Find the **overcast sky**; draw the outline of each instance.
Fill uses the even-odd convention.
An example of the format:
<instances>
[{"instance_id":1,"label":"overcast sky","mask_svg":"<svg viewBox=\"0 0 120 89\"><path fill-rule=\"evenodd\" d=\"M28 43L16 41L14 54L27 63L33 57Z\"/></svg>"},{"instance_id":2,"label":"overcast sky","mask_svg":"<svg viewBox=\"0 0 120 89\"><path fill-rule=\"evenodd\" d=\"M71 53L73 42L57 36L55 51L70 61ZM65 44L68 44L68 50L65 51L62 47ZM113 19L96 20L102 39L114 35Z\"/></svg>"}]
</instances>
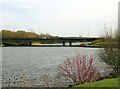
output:
<instances>
[{"instance_id":1,"label":"overcast sky","mask_svg":"<svg viewBox=\"0 0 120 89\"><path fill-rule=\"evenodd\" d=\"M48 33L53 35L64 36L99 36L103 35L104 32L111 29L114 31L117 26L118 5L118 1L120 0L1 0L0 3L0 28L1 30L4 29L16 30L21 29L26 31L30 31L40 33Z\"/></svg>"}]
</instances>

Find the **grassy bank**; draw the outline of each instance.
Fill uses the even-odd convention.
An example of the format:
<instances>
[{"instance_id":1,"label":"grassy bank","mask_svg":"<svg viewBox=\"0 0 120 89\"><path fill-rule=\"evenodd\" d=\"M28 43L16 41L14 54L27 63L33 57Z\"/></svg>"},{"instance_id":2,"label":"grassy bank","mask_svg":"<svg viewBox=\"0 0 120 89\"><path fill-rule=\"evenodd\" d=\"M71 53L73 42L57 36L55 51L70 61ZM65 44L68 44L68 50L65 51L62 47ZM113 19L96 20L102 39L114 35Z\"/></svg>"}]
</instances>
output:
<instances>
[{"instance_id":1,"label":"grassy bank","mask_svg":"<svg viewBox=\"0 0 120 89\"><path fill-rule=\"evenodd\" d=\"M114 88L115 89L115 87L119 87L118 86L118 78L113 78L111 79L106 79L94 82L83 84L76 85L68 89L74 89L78 88L78 87L82 89L82 88L85 89L98 89L94 87L100 87L98 88L103 87L114 87Z\"/></svg>"}]
</instances>

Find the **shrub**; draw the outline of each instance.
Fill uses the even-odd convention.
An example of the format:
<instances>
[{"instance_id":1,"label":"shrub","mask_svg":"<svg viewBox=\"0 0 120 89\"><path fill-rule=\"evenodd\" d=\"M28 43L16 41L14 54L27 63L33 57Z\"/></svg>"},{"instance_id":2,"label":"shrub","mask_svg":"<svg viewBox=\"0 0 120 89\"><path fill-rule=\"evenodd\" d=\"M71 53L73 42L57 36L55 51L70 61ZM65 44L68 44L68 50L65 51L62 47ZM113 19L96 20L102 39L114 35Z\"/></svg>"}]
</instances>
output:
<instances>
[{"instance_id":1,"label":"shrub","mask_svg":"<svg viewBox=\"0 0 120 89\"><path fill-rule=\"evenodd\" d=\"M92 82L98 80L101 76L99 72L98 72L96 68L93 64L93 58L91 55L87 61L87 57L83 56L82 57L78 54L75 56L70 58L66 58L66 59L63 64L59 65L57 73L58 76L64 78L62 79L67 80L68 85L82 84L88 82Z\"/></svg>"},{"instance_id":2,"label":"shrub","mask_svg":"<svg viewBox=\"0 0 120 89\"><path fill-rule=\"evenodd\" d=\"M115 32L117 33L113 35L115 36L113 36L110 34L105 35L105 42L100 46L102 46L102 50L101 48L98 53L99 59L106 63L108 65L113 69L112 75L114 76L112 77L118 77L120 74L120 33L119 32Z\"/></svg>"}]
</instances>

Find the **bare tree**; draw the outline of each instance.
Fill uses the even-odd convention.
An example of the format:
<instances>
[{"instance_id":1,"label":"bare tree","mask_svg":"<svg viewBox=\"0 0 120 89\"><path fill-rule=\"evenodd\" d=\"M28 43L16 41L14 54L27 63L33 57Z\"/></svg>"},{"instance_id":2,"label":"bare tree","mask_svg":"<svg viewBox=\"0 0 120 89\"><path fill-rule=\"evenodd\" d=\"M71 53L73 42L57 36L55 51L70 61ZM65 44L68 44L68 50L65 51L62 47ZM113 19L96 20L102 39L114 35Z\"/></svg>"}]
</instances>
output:
<instances>
[{"instance_id":1,"label":"bare tree","mask_svg":"<svg viewBox=\"0 0 120 89\"><path fill-rule=\"evenodd\" d=\"M114 78L115 77L116 77L120 75L120 34L117 30L116 35L115 33L112 37L112 35L108 33L105 35L105 39L101 46L102 46L102 50L101 48L98 53L99 58L113 69L113 73L112 73Z\"/></svg>"}]
</instances>

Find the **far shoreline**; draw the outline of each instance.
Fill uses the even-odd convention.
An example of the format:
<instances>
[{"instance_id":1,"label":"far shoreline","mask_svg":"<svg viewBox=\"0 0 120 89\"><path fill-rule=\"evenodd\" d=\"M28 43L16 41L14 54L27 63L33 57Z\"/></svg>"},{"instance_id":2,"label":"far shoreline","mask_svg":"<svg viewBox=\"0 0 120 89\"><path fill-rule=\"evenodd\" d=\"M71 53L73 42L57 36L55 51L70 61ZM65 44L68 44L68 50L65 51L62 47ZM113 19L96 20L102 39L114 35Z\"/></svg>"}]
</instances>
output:
<instances>
[{"instance_id":1,"label":"far shoreline","mask_svg":"<svg viewBox=\"0 0 120 89\"><path fill-rule=\"evenodd\" d=\"M1 47L78 47L91 48L103 48L99 46L86 46L74 45L70 46L68 45L62 46L64 45L51 45L47 44L49 45L37 45L25 46L9 46L11 45L5 46L0 46Z\"/></svg>"}]
</instances>

